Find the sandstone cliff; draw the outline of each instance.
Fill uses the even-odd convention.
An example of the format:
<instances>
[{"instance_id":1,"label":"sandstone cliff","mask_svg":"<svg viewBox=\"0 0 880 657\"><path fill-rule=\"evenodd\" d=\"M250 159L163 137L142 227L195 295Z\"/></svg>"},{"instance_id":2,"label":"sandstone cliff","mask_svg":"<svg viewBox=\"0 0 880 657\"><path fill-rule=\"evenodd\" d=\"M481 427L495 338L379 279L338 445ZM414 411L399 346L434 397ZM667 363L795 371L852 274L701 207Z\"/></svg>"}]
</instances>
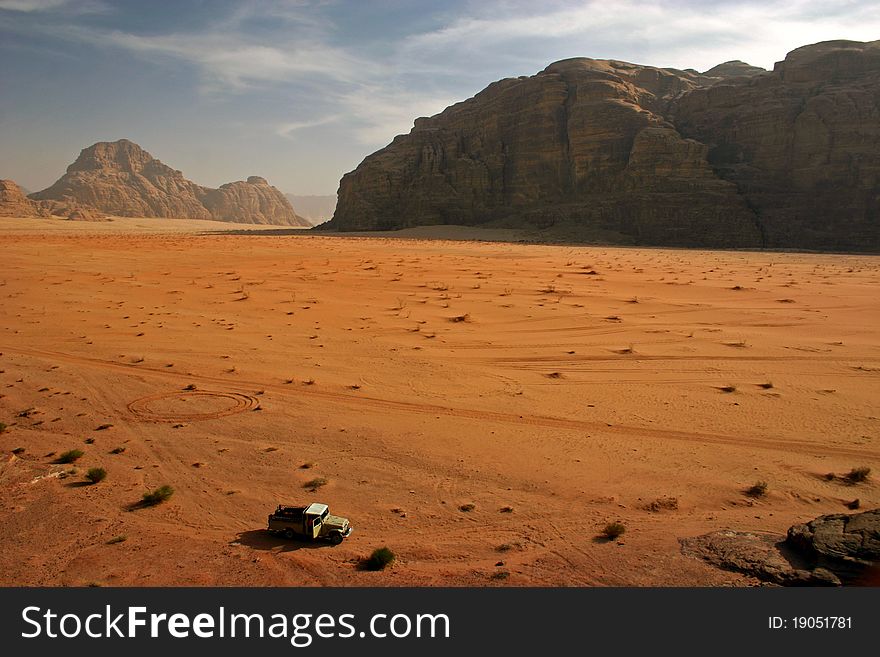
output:
<instances>
[{"instance_id":1,"label":"sandstone cliff","mask_svg":"<svg viewBox=\"0 0 880 657\"><path fill-rule=\"evenodd\" d=\"M720 178L733 182L756 215L766 246L854 250L880 250L880 41L869 43L833 41L800 48L790 53L770 74L738 79L686 94L675 105L675 124L682 133L710 146L708 160Z\"/></svg>"},{"instance_id":2,"label":"sandstone cliff","mask_svg":"<svg viewBox=\"0 0 880 657\"><path fill-rule=\"evenodd\" d=\"M340 182L338 207L327 227L342 230L384 229L433 224L565 226L576 229L583 238L644 244L728 247L788 247L878 249L879 99L877 43L832 42L796 50L772 72L762 72L741 62L728 62L703 73L581 58L554 63L535 76L497 81L475 96L431 118L417 119L413 130L367 158ZM815 197L814 213L804 212Z\"/></svg>"},{"instance_id":3,"label":"sandstone cliff","mask_svg":"<svg viewBox=\"0 0 880 657\"><path fill-rule=\"evenodd\" d=\"M26 217L31 216L38 216L40 212L39 204L26 197L21 188L13 181L4 179L0 181L0 216Z\"/></svg>"},{"instance_id":4,"label":"sandstone cliff","mask_svg":"<svg viewBox=\"0 0 880 657\"><path fill-rule=\"evenodd\" d=\"M111 215L147 217L166 217L228 221L244 223L303 226L310 225L296 214L283 194L260 177L250 177L247 182L228 183L219 189L205 188L186 179L181 172L166 165L132 142L124 139L114 142L99 142L85 149L62 177L51 187L31 195L31 200L50 201L94 209Z\"/></svg>"}]
</instances>

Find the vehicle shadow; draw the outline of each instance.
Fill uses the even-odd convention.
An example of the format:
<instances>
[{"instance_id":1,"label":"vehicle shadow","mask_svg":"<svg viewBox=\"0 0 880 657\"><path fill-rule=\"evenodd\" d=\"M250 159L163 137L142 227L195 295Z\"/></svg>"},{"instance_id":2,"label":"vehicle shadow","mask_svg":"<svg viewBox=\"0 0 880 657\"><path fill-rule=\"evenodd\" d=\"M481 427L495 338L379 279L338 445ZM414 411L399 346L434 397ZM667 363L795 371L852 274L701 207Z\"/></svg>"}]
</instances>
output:
<instances>
[{"instance_id":1,"label":"vehicle shadow","mask_svg":"<svg viewBox=\"0 0 880 657\"><path fill-rule=\"evenodd\" d=\"M312 541L296 539L288 539L271 533L264 529L259 530L250 530L238 533L236 539L231 541L231 545L242 545L258 550L280 552L289 552L304 549L314 549L333 546L328 542L322 541Z\"/></svg>"}]
</instances>

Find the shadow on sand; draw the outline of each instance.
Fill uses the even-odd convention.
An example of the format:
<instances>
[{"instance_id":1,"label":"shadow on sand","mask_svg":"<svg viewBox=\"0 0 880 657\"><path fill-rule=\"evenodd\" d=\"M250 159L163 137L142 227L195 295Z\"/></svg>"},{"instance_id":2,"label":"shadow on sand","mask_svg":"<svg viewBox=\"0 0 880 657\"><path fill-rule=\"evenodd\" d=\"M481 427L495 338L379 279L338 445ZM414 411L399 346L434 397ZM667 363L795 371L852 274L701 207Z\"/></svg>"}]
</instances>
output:
<instances>
[{"instance_id":1,"label":"shadow on sand","mask_svg":"<svg viewBox=\"0 0 880 657\"><path fill-rule=\"evenodd\" d=\"M280 552L289 552L304 549L315 549L325 547L334 547L327 541L312 541L296 539L289 539L272 534L264 529L260 530L251 530L238 533L236 539L230 543L234 545L242 545L258 550Z\"/></svg>"},{"instance_id":2,"label":"shadow on sand","mask_svg":"<svg viewBox=\"0 0 880 657\"><path fill-rule=\"evenodd\" d=\"M69 488L80 488L87 487L95 485L92 481L76 481L74 482L66 483L65 486Z\"/></svg>"}]
</instances>

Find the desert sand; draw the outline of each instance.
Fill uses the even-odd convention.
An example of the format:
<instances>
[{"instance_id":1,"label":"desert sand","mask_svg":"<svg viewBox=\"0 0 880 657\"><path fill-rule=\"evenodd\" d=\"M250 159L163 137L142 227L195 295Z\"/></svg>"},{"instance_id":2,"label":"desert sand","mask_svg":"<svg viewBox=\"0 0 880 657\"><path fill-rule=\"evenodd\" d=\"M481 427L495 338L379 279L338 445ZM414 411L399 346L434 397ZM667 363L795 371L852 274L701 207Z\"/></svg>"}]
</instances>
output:
<instances>
[{"instance_id":1,"label":"desert sand","mask_svg":"<svg viewBox=\"0 0 880 657\"><path fill-rule=\"evenodd\" d=\"M880 259L870 256L558 246L314 234L212 234L210 223L122 219L102 224L3 219L0 228L4 264L0 285L0 454L0 585L449 585L453 586L748 585L755 581L680 554L679 539L725 528L776 533L859 498L862 509L880 505L876 474L880 466ZM355 531L340 547L284 541L265 534L266 516L277 503L321 501L351 520ZM358 560L385 544L398 555L394 566L380 573L358 570ZM144 491L171 485L175 495L158 507L136 508ZM855 486L825 476L871 466L872 478ZM613 542L598 536L611 521L623 522L627 532ZM90 467L105 467L108 478L91 486L82 476ZM767 495L754 499L743 492L758 481L767 482ZM73 465L53 462L72 448L85 452ZM304 486L317 479L326 481L314 492Z\"/></svg>"}]
</instances>

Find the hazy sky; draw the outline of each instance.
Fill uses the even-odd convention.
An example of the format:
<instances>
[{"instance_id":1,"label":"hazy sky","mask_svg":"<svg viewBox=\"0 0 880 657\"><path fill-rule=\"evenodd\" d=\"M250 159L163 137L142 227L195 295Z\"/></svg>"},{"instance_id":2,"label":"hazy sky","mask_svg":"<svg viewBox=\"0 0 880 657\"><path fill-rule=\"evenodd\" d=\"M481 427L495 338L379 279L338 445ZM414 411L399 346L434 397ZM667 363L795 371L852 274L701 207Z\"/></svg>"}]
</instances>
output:
<instances>
[{"instance_id":1,"label":"hazy sky","mask_svg":"<svg viewBox=\"0 0 880 657\"><path fill-rule=\"evenodd\" d=\"M197 183L213 186L259 174L284 191L300 194L335 194L340 176L400 133L409 132L415 117L434 114L503 77L534 74L551 62L573 56L620 59L638 63L704 70L732 58L769 68L794 47L829 39L880 39L880 9L876 0L663 2L470 0L249 0L0 0L0 178L11 178L33 191L49 186L83 148L97 141L129 138Z\"/></svg>"}]
</instances>

